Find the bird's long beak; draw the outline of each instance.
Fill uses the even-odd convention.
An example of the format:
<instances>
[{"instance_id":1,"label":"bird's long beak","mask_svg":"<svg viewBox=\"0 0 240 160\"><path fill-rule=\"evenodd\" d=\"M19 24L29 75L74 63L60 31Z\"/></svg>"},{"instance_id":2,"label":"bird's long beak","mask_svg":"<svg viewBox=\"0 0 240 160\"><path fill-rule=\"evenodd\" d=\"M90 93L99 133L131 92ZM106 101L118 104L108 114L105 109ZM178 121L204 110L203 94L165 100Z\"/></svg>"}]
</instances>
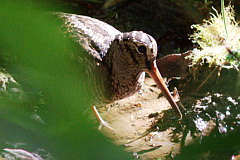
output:
<instances>
[{"instance_id":1,"label":"bird's long beak","mask_svg":"<svg viewBox=\"0 0 240 160\"><path fill-rule=\"evenodd\" d=\"M165 83L157 67L156 62L155 60L153 64L152 63L151 69L147 71L149 74L153 79L157 85L161 90L163 94L166 98L172 107L178 115L178 117L179 115L181 119L182 117L182 116L181 112L178 107L172 96Z\"/></svg>"}]
</instances>

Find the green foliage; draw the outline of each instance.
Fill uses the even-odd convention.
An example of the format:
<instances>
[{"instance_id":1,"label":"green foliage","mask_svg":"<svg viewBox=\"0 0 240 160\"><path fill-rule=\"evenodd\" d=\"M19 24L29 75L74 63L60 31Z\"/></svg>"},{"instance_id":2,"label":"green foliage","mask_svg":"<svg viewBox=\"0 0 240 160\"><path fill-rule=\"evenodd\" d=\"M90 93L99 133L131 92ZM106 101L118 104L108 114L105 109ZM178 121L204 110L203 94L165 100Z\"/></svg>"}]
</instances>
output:
<instances>
[{"instance_id":1,"label":"green foliage","mask_svg":"<svg viewBox=\"0 0 240 160\"><path fill-rule=\"evenodd\" d=\"M213 7L215 14L211 13L211 16L209 20L205 20L203 24L196 24L191 26L195 31L191 38L193 42L199 45L199 49L194 49L193 54L191 58L193 61L193 65L198 64L202 64L206 61L210 66L217 65L221 66L224 65L229 64L233 66L239 63L237 59L233 57L229 56L229 51L235 51L239 50L240 46L240 42L239 38L240 32L240 28L235 20L234 10L232 6L227 6L229 7L224 8L222 13L218 13ZM237 56L239 56L239 52L235 52Z\"/></svg>"},{"instance_id":2,"label":"green foliage","mask_svg":"<svg viewBox=\"0 0 240 160\"><path fill-rule=\"evenodd\" d=\"M232 64L235 64L239 66L240 64L240 50L236 50L238 51L230 51L226 58L226 62L227 61Z\"/></svg>"},{"instance_id":3,"label":"green foliage","mask_svg":"<svg viewBox=\"0 0 240 160\"><path fill-rule=\"evenodd\" d=\"M0 8L0 39L1 43L0 48L0 54L6 61L14 57L14 61L10 60L11 64L3 63L6 68L23 89L23 92L27 95L24 99L1 95L0 110L1 131L0 148L1 154L3 148L15 148L24 149L30 152L34 152L38 149L45 149L46 153L51 153L55 159L128 159L127 155L107 141L94 127L90 120L88 111L90 106L89 97L94 96L83 83L86 76L84 73L84 65L77 66L69 57L73 52L81 52L81 47L75 47L60 32L61 23L50 13L45 12L51 8L43 8L33 1L29 0L15 1L9 0L1 3ZM5 88L4 93L11 93ZM0 78L5 76L0 73ZM6 88L11 88L8 83Z\"/></svg>"}]
</instances>

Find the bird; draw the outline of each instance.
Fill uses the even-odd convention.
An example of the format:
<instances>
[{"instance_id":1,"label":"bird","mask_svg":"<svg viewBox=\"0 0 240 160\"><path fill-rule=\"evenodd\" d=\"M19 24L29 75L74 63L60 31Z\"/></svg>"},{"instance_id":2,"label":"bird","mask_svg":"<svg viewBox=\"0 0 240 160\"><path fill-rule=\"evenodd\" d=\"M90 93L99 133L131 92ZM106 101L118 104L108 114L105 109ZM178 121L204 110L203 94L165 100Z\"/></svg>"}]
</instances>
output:
<instances>
[{"instance_id":1,"label":"bird","mask_svg":"<svg viewBox=\"0 0 240 160\"><path fill-rule=\"evenodd\" d=\"M188 66L191 62L190 59L188 59L184 58L192 54L192 51L190 50L186 52L181 54L170 54L157 59L156 61L157 65L158 68L160 72L163 77L179 77L184 76L187 70Z\"/></svg>"},{"instance_id":2,"label":"bird","mask_svg":"<svg viewBox=\"0 0 240 160\"><path fill-rule=\"evenodd\" d=\"M183 117L178 107L166 85L156 65L157 44L154 38L148 34L141 31L121 32L112 26L104 22L94 18L82 15L73 14L69 13L57 12L57 16L63 21L63 26L65 35L73 40L77 45L81 46L83 52L77 54L73 56L83 65L85 65L87 75L85 83L88 85L95 95L92 99L93 106L106 104L131 96L140 90L143 84L145 77L145 72L147 72L153 79L177 114L178 116ZM97 112L95 107L93 107L94 112L100 121L102 120Z\"/></svg>"}]
</instances>

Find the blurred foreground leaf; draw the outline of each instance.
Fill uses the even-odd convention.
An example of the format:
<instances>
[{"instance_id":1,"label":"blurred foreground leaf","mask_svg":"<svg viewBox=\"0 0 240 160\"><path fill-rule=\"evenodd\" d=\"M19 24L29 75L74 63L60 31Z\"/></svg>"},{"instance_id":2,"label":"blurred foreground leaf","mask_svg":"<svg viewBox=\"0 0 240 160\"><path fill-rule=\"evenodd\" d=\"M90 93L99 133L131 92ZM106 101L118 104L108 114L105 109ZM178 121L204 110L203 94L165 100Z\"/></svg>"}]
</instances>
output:
<instances>
[{"instance_id":1,"label":"blurred foreground leaf","mask_svg":"<svg viewBox=\"0 0 240 160\"><path fill-rule=\"evenodd\" d=\"M0 42L1 40L0 48L1 66L4 66L21 86L25 95L23 99L1 97L0 108L1 121L0 126L1 131L0 146L0 151L4 148L19 148L32 152L38 149L43 149L52 154L55 159L127 159L128 156L110 143L97 131L94 128L90 122L87 114L84 114L90 106L89 99L94 94L89 92L87 86L83 86L81 82L84 82L84 65L77 66L69 58L69 54L77 50L59 31L60 24L51 13L46 13L40 6L31 1L25 0L21 1L13 1L9 0L1 3L0 8ZM50 158L45 155L45 159Z\"/></svg>"}]
</instances>

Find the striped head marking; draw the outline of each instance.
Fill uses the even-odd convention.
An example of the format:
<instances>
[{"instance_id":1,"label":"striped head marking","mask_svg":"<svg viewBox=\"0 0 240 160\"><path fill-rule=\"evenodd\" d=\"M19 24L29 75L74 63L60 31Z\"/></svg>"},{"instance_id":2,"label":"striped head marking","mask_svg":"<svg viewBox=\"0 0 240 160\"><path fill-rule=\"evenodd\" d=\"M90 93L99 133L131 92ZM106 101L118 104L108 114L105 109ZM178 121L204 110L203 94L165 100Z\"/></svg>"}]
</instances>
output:
<instances>
[{"instance_id":1,"label":"striped head marking","mask_svg":"<svg viewBox=\"0 0 240 160\"><path fill-rule=\"evenodd\" d=\"M122 34L122 41L124 45L130 48L129 51L133 58L140 64L142 64L144 69L149 69L149 67L154 63L152 62L156 59L157 51L157 45L155 39L151 36L141 31L133 31L131 32L127 32Z\"/></svg>"}]
</instances>

